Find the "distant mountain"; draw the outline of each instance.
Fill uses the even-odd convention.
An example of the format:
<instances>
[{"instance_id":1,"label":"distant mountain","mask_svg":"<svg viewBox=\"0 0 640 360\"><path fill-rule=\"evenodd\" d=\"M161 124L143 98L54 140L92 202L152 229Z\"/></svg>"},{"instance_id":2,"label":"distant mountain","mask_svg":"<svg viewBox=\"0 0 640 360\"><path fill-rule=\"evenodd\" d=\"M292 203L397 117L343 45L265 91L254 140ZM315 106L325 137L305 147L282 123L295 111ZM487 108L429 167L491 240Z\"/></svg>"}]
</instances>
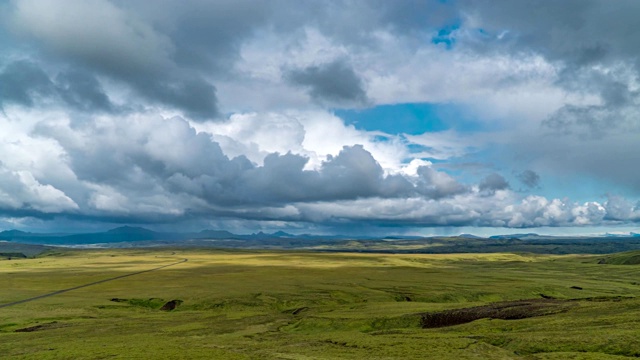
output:
<instances>
[{"instance_id":1,"label":"distant mountain","mask_svg":"<svg viewBox=\"0 0 640 360\"><path fill-rule=\"evenodd\" d=\"M307 238L304 236L298 236L281 231L276 232L271 234L262 232L246 235L238 235L225 230L205 230L195 233L170 233L158 232L141 227L126 226L122 226L102 232L74 234L40 234L24 232L17 230L9 230L0 232L0 240L18 241L24 243L56 245L75 245L100 244L126 242L161 241L170 242L177 242L191 240L203 240L207 239L216 240L233 239L247 241L257 241L297 239L298 240ZM318 236L309 237L310 239L323 238Z\"/></svg>"},{"instance_id":2,"label":"distant mountain","mask_svg":"<svg viewBox=\"0 0 640 360\"><path fill-rule=\"evenodd\" d=\"M112 234L120 235L125 234L129 235L152 236L157 233L153 231L145 228L139 227L126 226L122 226L122 227L115 228L107 231L107 233Z\"/></svg>"},{"instance_id":3,"label":"distant mountain","mask_svg":"<svg viewBox=\"0 0 640 360\"><path fill-rule=\"evenodd\" d=\"M11 240L15 238L19 238L27 236L28 236L32 233L29 233L17 230L7 230L0 232L0 239L5 240Z\"/></svg>"},{"instance_id":4,"label":"distant mountain","mask_svg":"<svg viewBox=\"0 0 640 360\"><path fill-rule=\"evenodd\" d=\"M494 235L489 237L489 239L529 239L542 237L538 234L534 233L524 233L522 234L516 234L498 235Z\"/></svg>"},{"instance_id":5,"label":"distant mountain","mask_svg":"<svg viewBox=\"0 0 640 360\"><path fill-rule=\"evenodd\" d=\"M295 237L295 235L287 233L283 231L278 231L274 233L273 232L272 236L279 237Z\"/></svg>"},{"instance_id":6,"label":"distant mountain","mask_svg":"<svg viewBox=\"0 0 640 360\"><path fill-rule=\"evenodd\" d=\"M52 244L60 243L61 244L85 244L106 243L153 240L160 240L165 238L162 233L158 233L148 229L137 227L125 226L98 233L78 234L70 235L62 237L58 237Z\"/></svg>"},{"instance_id":7,"label":"distant mountain","mask_svg":"<svg viewBox=\"0 0 640 360\"><path fill-rule=\"evenodd\" d=\"M42 234L27 232L22 231L13 229L14 230L7 230L0 232L0 240L8 240L8 241L27 238L36 237L46 237L55 234Z\"/></svg>"},{"instance_id":8,"label":"distant mountain","mask_svg":"<svg viewBox=\"0 0 640 360\"><path fill-rule=\"evenodd\" d=\"M296 235L281 231L270 233L237 234L224 230L203 230L199 232L159 232L141 227L123 226L101 232L76 234L53 234L33 233L16 230L8 230L0 232L0 251L5 258L23 256L32 256L52 246L77 246L94 245L117 248L161 246L169 247L220 248L256 249L300 249L322 251L338 251L388 253L467 253L524 252L565 254L572 253L609 253L632 250L640 250L640 234L636 233L604 236L550 236L531 233L500 235L484 238L469 234L462 234L458 236L442 236L428 237L399 235L383 237L303 234Z\"/></svg>"},{"instance_id":9,"label":"distant mountain","mask_svg":"<svg viewBox=\"0 0 640 360\"><path fill-rule=\"evenodd\" d=\"M472 234L461 234L457 236L458 238L473 239L479 239L483 238Z\"/></svg>"}]
</instances>

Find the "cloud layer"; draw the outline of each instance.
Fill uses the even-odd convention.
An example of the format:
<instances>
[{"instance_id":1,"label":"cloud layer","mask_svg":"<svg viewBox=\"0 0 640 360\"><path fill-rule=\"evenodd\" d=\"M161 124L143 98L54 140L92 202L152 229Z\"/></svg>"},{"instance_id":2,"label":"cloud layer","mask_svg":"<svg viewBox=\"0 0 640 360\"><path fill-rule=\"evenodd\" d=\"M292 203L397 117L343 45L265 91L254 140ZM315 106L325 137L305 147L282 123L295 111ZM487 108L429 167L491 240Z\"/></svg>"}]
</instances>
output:
<instances>
[{"instance_id":1,"label":"cloud layer","mask_svg":"<svg viewBox=\"0 0 640 360\"><path fill-rule=\"evenodd\" d=\"M68 1L63 8L55 1L14 0L0 4L0 43L5 50L0 58L0 221L29 227L29 222L56 226L48 220L105 223L195 223L297 228L361 226L434 227L535 227L634 226L640 221L639 122L640 31L636 31L637 2L569 1L554 3L463 1L334 1L326 2L170 1L154 4L143 1ZM451 106L456 112L422 117L423 133L409 135L392 115L353 122L338 116L336 110L358 111L413 103ZM381 121L398 125L392 134L375 128Z\"/></svg>"}]
</instances>

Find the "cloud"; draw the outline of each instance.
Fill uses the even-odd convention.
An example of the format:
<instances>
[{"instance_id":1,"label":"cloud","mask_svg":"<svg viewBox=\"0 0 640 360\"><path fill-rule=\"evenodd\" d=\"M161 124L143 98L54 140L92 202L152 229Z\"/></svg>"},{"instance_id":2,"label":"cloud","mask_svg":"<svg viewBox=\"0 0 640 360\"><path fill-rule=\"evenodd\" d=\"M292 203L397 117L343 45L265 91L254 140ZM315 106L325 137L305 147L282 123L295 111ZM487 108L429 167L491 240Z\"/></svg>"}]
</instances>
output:
<instances>
[{"instance_id":1,"label":"cloud","mask_svg":"<svg viewBox=\"0 0 640 360\"><path fill-rule=\"evenodd\" d=\"M432 198L436 199L448 197L464 193L468 190L465 186L457 182L454 178L443 172L439 172L428 166L420 166L417 170L418 178L416 187L417 187L419 193L428 198Z\"/></svg>"},{"instance_id":2,"label":"cloud","mask_svg":"<svg viewBox=\"0 0 640 360\"><path fill-rule=\"evenodd\" d=\"M540 181L540 177L537 173L532 170L526 170L522 172L516 175L516 176L523 184L529 188L535 188L539 186Z\"/></svg>"},{"instance_id":3,"label":"cloud","mask_svg":"<svg viewBox=\"0 0 640 360\"><path fill-rule=\"evenodd\" d=\"M574 203L537 196L530 196L520 199L511 190L502 190L489 195L479 196L479 193L469 192L441 200L414 197L385 199L362 199L351 201L311 203L298 205L302 218L309 221L324 222L332 224L365 222L369 224L427 226L435 227L444 226L505 227L514 228L585 226L615 224L607 221L607 211L604 205L596 202Z\"/></svg>"},{"instance_id":4,"label":"cloud","mask_svg":"<svg viewBox=\"0 0 640 360\"><path fill-rule=\"evenodd\" d=\"M116 112L116 107L107 96L98 80L90 73L77 70L65 71L58 73L54 80L37 64L27 60L16 60L6 65L0 73L0 104L17 104L28 107L45 106L56 104L69 107L77 110L95 112Z\"/></svg>"},{"instance_id":5,"label":"cloud","mask_svg":"<svg viewBox=\"0 0 640 360\"><path fill-rule=\"evenodd\" d=\"M31 107L34 103L34 97L41 97L49 95L54 91L53 84L46 73L36 65L28 61L14 61L3 68L0 74L0 103L12 102Z\"/></svg>"},{"instance_id":6,"label":"cloud","mask_svg":"<svg viewBox=\"0 0 640 360\"><path fill-rule=\"evenodd\" d=\"M290 153L285 154L271 153L265 157L262 166L254 165L244 155L230 159L222 151L219 145L205 133L198 133L183 119L148 118L143 121L133 120L126 132L119 128L116 122L103 122L101 127L89 126L71 132L65 127L40 123L34 132L39 136L56 140L65 151L69 159L69 165L79 180L122 191L143 193L157 191L173 194L185 194L206 201L212 206L265 205L280 205L293 202L324 201L376 196L385 197L397 197L416 191L409 181L398 175L386 175L379 163L361 145L345 146L336 156L328 155L317 169L304 170L308 158ZM456 187L453 179L431 170L428 175L421 178L423 185L429 187L435 196L446 196ZM91 138L90 144L83 140Z\"/></svg>"},{"instance_id":7,"label":"cloud","mask_svg":"<svg viewBox=\"0 0 640 360\"><path fill-rule=\"evenodd\" d=\"M185 120L177 117L166 119L155 117L114 119L112 115L106 115L93 122L72 128L65 122L40 121L34 129L32 134L43 141L54 141L57 146L57 167L70 169L72 176L60 177L55 189L74 203L76 213L95 218L126 217L137 221L166 220L166 216L187 218L207 216L213 214L258 220L273 219L278 217L303 219L298 206L317 202L356 201L360 199L397 199L407 197L418 197L424 199L445 199L470 191L450 176L432 169L427 165L420 166L414 176L387 174L373 156L361 145L345 146L335 155L329 155L315 169L305 169L308 158L301 155L270 153L265 157L262 165L253 164L243 155L229 159L208 133L198 132ZM15 210L24 209L27 205L15 205ZM119 126L123 121L128 124L126 130ZM52 198L46 196L42 202L49 203Z\"/></svg>"},{"instance_id":8,"label":"cloud","mask_svg":"<svg viewBox=\"0 0 640 360\"><path fill-rule=\"evenodd\" d=\"M492 192L498 190L502 190L510 188L509 183L508 183L505 178L498 174L492 173L484 178L479 185L479 189L482 191L487 191Z\"/></svg>"},{"instance_id":9,"label":"cloud","mask_svg":"<svg viewBox=\"0 0 640 360\"><path fill-rule=\"evenodd\" d=\"M343 59L324 64L309 66L303 69L290 69L285 72L285 77L292 83L309 89L309 95L316 101L339 105L350 104L362 105L368 102L366 92L363 87L363 82L346 61Z\"/></svg>"},{"instance_id":10,"label":"cloud","mask_svg":"<svg viewBox=\"0 0 640 360\"><path fill-rule=\"evenodd\" d=\"M0 211L6 213L16 212L19 213L62 213L79 209L77 204L62 191L50 185L41 183L33 177L31 173L24 171L12 171L4 168L0 162Z\"/></svg>"},{"instance_id":11,"label":"cloud","mask_svg":"<svg viewBox=\"0 0 640 360\"><path fill-rule=\"evenodd\" d=\"M151 4L145 1L69 0L63 7L53 0L12 0L1 4L0 38L4 51L0 59L0 158L0 208L4 218L65 216L86 220L160 222L215 218L248 223L281 222L307 227L317 224L386 224L408 226L603 226L638 223L636 197L640 192L638 125L640 32L635 24L639 5L633 2L567 1L541 4L524 1L381 1L283 2L172 0ZM457 111L423 119L424 133L408 135L401 127L391 133L364 130L366 124L344 122L332 109L387 105L402 107L404 103L446 104ZM503 175L487 173L507 168L530 169L514 175L532 194L514 192ZM451 46L438 45L433 39L444 32ZM594 195L619 194L602 201ZM538 186L543 175L546 188Z\"/></svg>"},{"instance_id":12,"label":"cloud","mask_svg":"<svg viewBox=\"0 0 640 360\"><path fill-rule=\"evenodd\" d=\"M632 221L636 222L640 221L640 202L633 204L628 200L619 196L610 195L604 205L604 209L606 210L606 219L617 221Z\"/></svg>"},{"instance_id":13,"label":"cloud","mask_svg":"<svg viewBox=\"0 0 640 360\"><path fill-rule=\"evenodd\" d=\"M557 84L570 91L593 94L600 98L601 103L562 107L548 119L547 124L556 130L572 132L581 131L591 136L601 136L620 126L624 128L630 124L629 111L640 101L632 79L637 76L640 66L638 62L640 30L633 26L635 20L632 14L640 10L640 4L632 1L623 1L611 6L602 1L591 0L587 1L564 1L542 6L524 1L500 1L498 5L484 1L474 1L469 11L468 22L490 34L504 33L499 46L494 47L494 41L484 43L485 48L499 51L536 52L557 65L559 69Z\"/></svg>"},{"instance_id":14,"label":"cloud","mask_svg":"<svg viewBox=\"0 0 640 360\"><path fill-rule=\"evenodd\" d=\"M89 73L75 70L59 73L56 79L56 86L61 98L70 106L85 111L98 111L111 112L115 111L115 105L111 103L109 98L104 91L100 83L94 76Z\"/></svg>"},{"instance_id":15,"label":"cloud","mask_svg":"<svg viewBox=\"0 0 640 360\"><path fill-rule=\"evenodd\" d=\"M215 87L203 77L191 70L178 67L173 59L174 45L171 38L157 31L154 27L136 15L105 0L71 1L64 7L53 1L18 0L13 2L11 17L13 27L27 38L32 38L44 44L44 48L64 61L71 61L76 66L85 67L117 80L128 85L143 97L157 104L169 105L182 110L195 119L201 120L212 119L218 115L217 100L215 94Z\"/></svg>"}]
</instances>

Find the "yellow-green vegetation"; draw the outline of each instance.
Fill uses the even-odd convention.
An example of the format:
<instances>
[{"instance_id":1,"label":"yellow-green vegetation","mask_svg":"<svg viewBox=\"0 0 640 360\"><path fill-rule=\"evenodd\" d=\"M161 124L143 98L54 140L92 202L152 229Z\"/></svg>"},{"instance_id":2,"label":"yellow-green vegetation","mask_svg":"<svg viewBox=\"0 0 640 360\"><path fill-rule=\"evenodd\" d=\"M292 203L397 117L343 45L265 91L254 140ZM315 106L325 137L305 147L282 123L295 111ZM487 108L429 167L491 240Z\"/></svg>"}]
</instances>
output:
<instances>
[{"instance_id":1,"label":"yellow-green vegetation","mask_svg":"<svg viewBox=\"0 0 640 360\"><path fill-rule=\"evenodd\" d=\"M625 265L640 265L640 251L631 251L627 252L604 256L600 258L599 262L604 264Z\"/></svg>"},{"instance_id":2,"label":"yellow-green vegetation","mask_svg":"<svg viewBox=\"0 0 640 360\"><path fill-rule=\"evenodd\" d=\"M60 250L32 259L0 260L0 305L101 280L175 263L185 258L189 261L158 270L115 280L0 309L0 355L12 359L412 359L614 359L640 356L640 266L600 263L603 256L502 254L411 255L295 252L162 249L129 249L125 250ZM481 311L480 319L451 326L424 328L425 320L437 315L476 314ZM171 312L159 309L170 300L180 300ZM512 320L488 318L503 314Z\"/></svg>"}]
</instances>

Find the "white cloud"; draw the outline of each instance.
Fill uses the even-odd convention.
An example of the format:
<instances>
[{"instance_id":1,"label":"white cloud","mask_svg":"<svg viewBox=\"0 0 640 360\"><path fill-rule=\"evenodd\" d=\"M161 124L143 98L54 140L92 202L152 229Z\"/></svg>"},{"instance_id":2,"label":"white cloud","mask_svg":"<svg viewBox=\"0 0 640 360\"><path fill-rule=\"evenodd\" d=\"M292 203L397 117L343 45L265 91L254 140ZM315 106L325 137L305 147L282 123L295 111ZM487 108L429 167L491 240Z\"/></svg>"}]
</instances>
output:
<instances>
[{"instance_id":1,"label":"white cloud","mask_svg":"<svg viewBox=\"0 0 640 360\"><path fill-rule=\"evenodd\" d=\"M400 170L408 153L406 145L399 137L377 132L371 132L357 129L351 125L347 125L339 118L327 111L311 110L309 111L289 111L281 113L242 113L234 114L225 122L217 123L191 124L197 129L208 133L218 142L226 154L231 157L246 155L253 163L262 164L267 154L277 152L283 154L289 152L310 158L304 169L317 169L329 155L336 156L346 146L361 145L374 156L386 172L395 173Z\"/></svg>"}]
</instances>

